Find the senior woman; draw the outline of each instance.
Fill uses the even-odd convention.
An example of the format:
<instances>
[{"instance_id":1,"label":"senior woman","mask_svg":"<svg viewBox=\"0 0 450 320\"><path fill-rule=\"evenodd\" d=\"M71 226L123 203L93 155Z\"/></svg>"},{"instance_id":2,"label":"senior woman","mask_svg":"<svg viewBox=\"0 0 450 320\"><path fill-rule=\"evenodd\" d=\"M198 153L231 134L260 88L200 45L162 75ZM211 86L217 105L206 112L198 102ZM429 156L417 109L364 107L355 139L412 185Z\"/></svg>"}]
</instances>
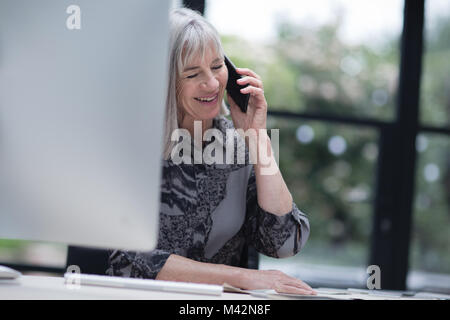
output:
<instances>
[{"instance_id":1,"label":"senior woman","mask_svg":"<svg viewBox=\"0 0 450 320\"><path fill-rule=\"evenodd\" d=\"M165 144L162 175L159 237L157 248L149 252L131 252L117 250L111 253L109 275L178 281L217 284L227 283L245 289L273 289L279 292L306 294L316 294L309 286L300 280L274 270L254 270L240 267L242 252L245 244L250 244L258 251L266 255L277 258L293 256L303 247L309 235L309 223L307 218L296 206L278 168L274 174L262 174L265 165L259 163L205 164L174 163L171 158L176 142L171 140L174 129L185 129L194 137L194 121L201 121L202 134L209 129L215 128L225 135L226 131L233 128L246 130L253 129L261 133L258 142L270 142L266 129L267 105L260 77L249 69L236 69L243 76L238 83L247 86L240 92L250 94L247 113L243 113L228 95L232 121L227 119L228 110L223 101L229 73L224 63L224 55L219 36L215 28L200 15L189 9L183 8L172 11L170 17L170 49L168 90L166 108ZM272 154L270 154L271 165L276 164ZM262 143L257 146L267 148L267 144ZM240 139L236 135L232 139Z\"/></svg>"}]
</instances>

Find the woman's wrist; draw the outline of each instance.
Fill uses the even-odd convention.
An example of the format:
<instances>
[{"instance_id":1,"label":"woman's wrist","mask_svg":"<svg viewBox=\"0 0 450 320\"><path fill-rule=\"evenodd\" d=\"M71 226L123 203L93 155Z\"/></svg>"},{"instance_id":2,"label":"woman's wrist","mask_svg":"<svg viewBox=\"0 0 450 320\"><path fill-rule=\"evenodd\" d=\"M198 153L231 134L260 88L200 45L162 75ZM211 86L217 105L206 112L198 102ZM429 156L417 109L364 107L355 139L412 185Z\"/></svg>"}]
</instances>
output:
<instances>
[{"instance_id":1,"label":"woman's wrist","mask_svg":"<svg viewBox=\"0 0 450 320\"><path fill-rule=\"evenodd\" d=\"M254 270L238 267L233 267L233 269L228 275L227 283L233 286L234 287L244 289L249 289L247 284L248 284L250 277L251 279L250 274L255 271Z\"/></svg>"},{"instance_id":2,"label":"woman's wrist","mask_svg":"<svg viewBox=\"0 0 450 320\"><path fill-rule=\"evenodd\" d=\"M245 135L245 141L247 148L249 152L251 163L257 166L270 166L272 161L273 154L271 145L271 141L266 129L261 129L257 130L255 129L251 129L254 131Z\"/></svg>"},{"instance_id":3,"label":"woman's wrist","mask_svg":"<svg viewBox=\"0 0 450 320\"><path fill-rule=\"evenodd\" d=\"M261 130L261 134L258 136L257 149L256 147L257 153L257 160L254 164L255 172L256 174L269 175L273 175L278 173L278 166L276 161L274 152L272 148L271 140L267 133L265 130Z\"/></svg>"}]
</instances>

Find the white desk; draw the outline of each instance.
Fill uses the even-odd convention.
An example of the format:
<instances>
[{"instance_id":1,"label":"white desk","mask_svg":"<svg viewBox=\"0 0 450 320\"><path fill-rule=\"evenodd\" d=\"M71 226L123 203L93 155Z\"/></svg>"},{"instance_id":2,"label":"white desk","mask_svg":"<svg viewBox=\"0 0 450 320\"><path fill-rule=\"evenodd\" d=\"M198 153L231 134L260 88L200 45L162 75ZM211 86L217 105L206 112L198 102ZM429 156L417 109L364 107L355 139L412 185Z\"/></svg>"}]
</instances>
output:
<instances>
[{"instance_id":1,"label":"white desk","mask_svg":"<svg viewBox=\"0 0 450 320\"><path fill-rule=\"evenodd\" d=\"M208 300L212 301L231 300L256 300L269 302L274 300L248 294L224 292L219 296L196 294L177 293L145 290L83 285L78 288L72 288L66 285L63 277L33 276L23 276L15 280L0 280L0 300L89 300ZM333 296L338 299L387 300L394 300L449 299L450 296L424 293L416 297L398 297L382 295L370 295L359 293L352 293L351 296ZM301 300L309 300L307 296Z\"/></svg>"},{"instance_id":2,"label":"white desk","mask_svg":"<svg viewBox=\"0 0 450 320\"><path fill-rule=\"evenodd\" d=\"M64 300L76 300L80 299L85 300L259 300L264 299L245 294L223 292L221 296L217 296L194 294L172 293L157 291L151 291L135 289L114 288L95 286L82 286L76 289L66 286L63 277L31 276L23 276L15 280L0 280L0 300L44 300L49 300L53 299Z\"/></svg>"}]
</instances>

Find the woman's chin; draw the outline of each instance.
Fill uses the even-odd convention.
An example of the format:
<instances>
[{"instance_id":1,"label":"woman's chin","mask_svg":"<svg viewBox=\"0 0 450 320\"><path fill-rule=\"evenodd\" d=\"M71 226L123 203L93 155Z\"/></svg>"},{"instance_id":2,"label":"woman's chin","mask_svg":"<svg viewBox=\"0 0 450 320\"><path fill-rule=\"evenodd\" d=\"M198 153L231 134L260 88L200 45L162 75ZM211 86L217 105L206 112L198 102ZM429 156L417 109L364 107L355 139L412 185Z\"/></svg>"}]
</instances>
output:
<instances>
[{"instance_id":1,"label":"woman's chin","mask_svg":"<svg viewBox=\"0 0 450 320\"><path fill-rule=\"evenodd\" d=\"M220 108L220 103L214 110L212 118L214 118L218 116L220 112L221 106Z\"/></svg>"},{"instance_id":2,"label":"woman's chin","mask_svg":"<svg viewBox=\"0 0 450 320\"><path fill-rule=\"evenodd\" d=\"M220 104L218 104L218 105L214 107L210 107L209 110L202 110L202 120L205 120L212 119L218 116L220 112Z\"/></svg>"}]
</instances>

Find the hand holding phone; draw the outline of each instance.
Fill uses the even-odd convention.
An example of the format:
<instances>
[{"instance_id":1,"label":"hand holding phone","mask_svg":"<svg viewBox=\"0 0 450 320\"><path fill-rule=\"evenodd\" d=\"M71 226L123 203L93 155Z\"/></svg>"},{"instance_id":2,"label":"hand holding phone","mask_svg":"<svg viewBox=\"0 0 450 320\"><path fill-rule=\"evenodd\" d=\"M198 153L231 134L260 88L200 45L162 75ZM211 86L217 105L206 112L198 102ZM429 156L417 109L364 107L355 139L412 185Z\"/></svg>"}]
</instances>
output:
<instances>
[{"instance_id":1,"label":"hand holding phone","mask_svg":"<svg viewBox=\"0 0 450 320\"><path fill-rule=\"evenodd\" d=\"M240 85L235 82L243 76L237 73L236 68L230 60L225 56L225 63L228 69L228 80L226 88L227 91L233 100L239 107L243 113L247 113L248 102L251 94L243 94L239 91L242 89L249 85L248 84L244 85Z\"/></svg>"}]
</instances>

